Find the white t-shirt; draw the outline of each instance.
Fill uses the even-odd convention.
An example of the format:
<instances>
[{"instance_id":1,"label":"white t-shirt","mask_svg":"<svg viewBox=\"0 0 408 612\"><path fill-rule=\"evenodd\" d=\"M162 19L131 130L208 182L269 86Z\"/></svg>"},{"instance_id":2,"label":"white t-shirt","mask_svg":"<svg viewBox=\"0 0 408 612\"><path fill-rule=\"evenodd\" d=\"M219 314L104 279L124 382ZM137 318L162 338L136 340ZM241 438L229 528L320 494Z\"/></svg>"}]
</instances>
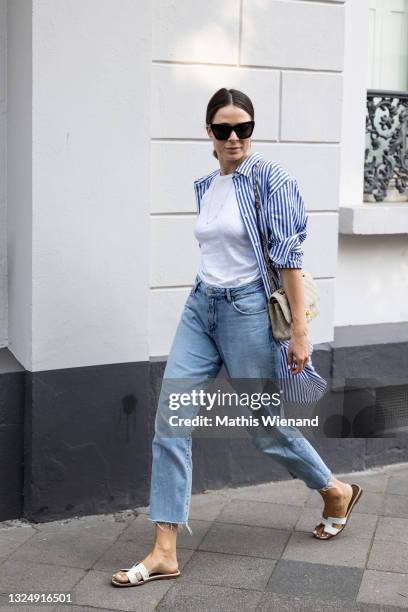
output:
<instances>
[{"instance_id":1,"label":"white t-shirt","mask_svg":"<svg viewBox=\"0 0 408 612\"><path fill-rule=\"evenodd\" d=\"M261 276L253 248L241 216L235 192L232 173L225 175L216 175L211 184L204 194L201 200L200 213L195 223L194 234L200 245L201 251L201 260L198 274L203 281L209 284L229 288L239 286L250 282Z\"/></svg>"}]
</instances>

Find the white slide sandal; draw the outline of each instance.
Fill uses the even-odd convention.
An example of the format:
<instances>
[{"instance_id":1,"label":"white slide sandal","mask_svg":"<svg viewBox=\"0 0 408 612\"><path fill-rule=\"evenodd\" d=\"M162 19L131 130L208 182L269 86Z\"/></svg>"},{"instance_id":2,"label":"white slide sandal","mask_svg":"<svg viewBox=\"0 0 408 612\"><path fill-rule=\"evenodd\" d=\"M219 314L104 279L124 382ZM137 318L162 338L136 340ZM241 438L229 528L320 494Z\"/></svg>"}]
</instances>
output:
<instances>
[{"instance_id":1,"label":"white slide sandal","mask_svg":"<svg viewBox=\"0 0 408 612\"><path fill-rule=\"evenodd\" d=\"M320 523L324 524L325 526L323 530L322 537L317 535L316 531L313 532L314 537L321 540L327 540L332 538L339 534L345 527L347 523L352 510L360 498L363 492L362 488L358 485L353 483L351 486L353 490L353 493L347 509L346 515L343 517L326 517L321 516ZM344 525L341 527L334 527L333 523Z\"/></svg>"},{"instance_id":2,"label":"white slide sandal","mask_svg":"<svg viewBox=\"0 0 408 612\"><path fill-rule=\"evenodd\" d=\"M117 571L125 572L130 582L119 582L112 577L111 582L114 585L120 587L129 587L138 586L154 580L175 578L181 575L179 570L173 573L157 573L149 574L149 572L144 564L140 562L134 565L130 568L121 569ZM140 579L138 576L139 573Z\"/></svg>"}]
</instances>

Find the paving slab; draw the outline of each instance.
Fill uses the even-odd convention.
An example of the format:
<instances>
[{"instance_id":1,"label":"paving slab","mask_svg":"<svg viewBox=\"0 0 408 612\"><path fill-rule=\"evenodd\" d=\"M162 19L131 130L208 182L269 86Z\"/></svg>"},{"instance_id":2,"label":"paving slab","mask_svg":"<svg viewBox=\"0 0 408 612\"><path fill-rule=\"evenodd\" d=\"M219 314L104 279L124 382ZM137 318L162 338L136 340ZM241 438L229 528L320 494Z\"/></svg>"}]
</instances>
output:
<instances>
[{"instance_id":1,"label":"paving slab","mask_svg":"<svg viewBox=\"0 0 408 612\"><path fill-rule=\"evenodd\" d=\"M137 542L147 546L152 543L154 536L154 524L149 519L147 514L140 514L122 530L118 536L118 540L123 540L131 542Z\"/></svg>"},{"instance_id":2,"label":"paving slab","mask_svg":"<svg viewBox=\"0 0 408 612\"><path fill-rule=\"evenodd\" d=\"M388 473L390 476L401 473L402 474L408 475L407 466L407 462L403 462L399 463L391 464L383 466L380 468L384 473Z\"/></svg>"},{"instance_id":3,"label":"paving slab","mask_svg":"<svg viewBox=\"0 0 408 612\"><path fill-rule=\"evenodd\" d=\"M408 496L404 495L396 495L392 494L388 495L386 493L384 501L384 516L390 516L404 518L404 517L408 518Z\"/></svg>"},{"instance_id":4,"label":"paving slab","mask_svg":"<svg viewBox=\"0 0 408 612\"><path fill-rule=\"evenodd\" d=\"M255 612L262 596L262 592L245 590L243 589L201 584L194 582L185 581L184 583L179 582L172 587L167 593L156 609L161 612L237 612L241 611L250 612Z\"/></svg>"},{"instance_id":5,"label":"paving slab","mask_svg":"<svg viewBox=\"0 0 408 612\"><path fill-rule=\"evenodd\" d=\"M2 564L0 574L0 592L5 593L51 592L54 593L71 591L76 583L85 575L85 571L79 568L67 567L62 568L57 566L38 562L34 563L26 561L8 559Z\"/></svg>"},{"instance_id":6,"label":"paving slab","mask_svg":"<svg viewBox=\"0 0 408 612\"><path fill-rule=\"evenodd\" d=\"M17 605L18 604L6 605L7 599L3 599L2 593L0 595L0 608L1 612L39 612L40 609L43 612L53 612L54 608L48 605L43 605L39 606L38 604L27 605L26 603ZM65 612L69 609L70 610L72 606L68 609L65 605Z\"/></svg>"},{"instance_id":7,"label":"paving slab","mask_svg":"<svg viewBox=\"0 0 408 612\"><path fill-rule=\"evenodd\" d=\"M212 552L222 552L230 554L243 555L248 555L256 557L278 559L282 553L290 536L290 531L279 530L260 527L218 522L216 521L208 531L198 548L201 550Z\"/></svg>"},{"instance_id":8,"label":"paving slab","mask_svg":"<svg viewBox=\"0 0 408 612\"><path fill-rule=\"evenodd\" d=\"M260 590L264 589L272 573L276 560L264 559L254 557L233 555L200 551L196 551L192 556L186 566L183 573L185 581L189 581L214 585L230 587L252 590Z\"/></svg>"},{"instance_id":9,"label":"paving slab","mask_svg":"<svg viewBox=\"0 0 408 612\"><path fill-rule=\"evenodd\" d=\"M353 509L353 513L361 513L381 515L384 513L384 498L383 494L378 493L374 493L363 489L363 493Z\"/></svg>"},{"instance_id":10,"label":"paving slab","mask_svg":"<svg viewBox=\"0 0 408 612\"><path fill-rule=\"evenodd\" d=\"M195 519L213 521L219 514L224 506L228 503L229 497L227 494L206 492L202 494L195 494L191 496L191 500L189 514L189 519Z\"/></svg>"},{"instance_id":11,"label":"paving slab","mask_svg":"<svg viewBox=\"0 0 408 612\"><path fill-rule=\"evenodd\" d=\"M37 612L41 609L41 612L52 612L54 608L55 604L48 605L46 604L30 604L26 602L18 603L10 603L9 594L4 593L0 593L0 608L1 612ZM72 603L69 608L65 605L65 612L72 607ZM44 592L42 589L40 592ZM26 590L24 592L28 594ZM20 589L20 593L22 592Z\"/></svg>"},{"instance_id":12,"label":"paving slab","mask_svg":"<svg viewBox=\"0 0 408 612\"><path fill-rule=\"evenodd\" d=\"M346 529L340 536L327 540L320 540L307 533L301 532L293 532L282 556L284 559L349 567L358 567L362 568L365 566L370 546L370 541L366 539L359 539L346 534Z\"/></svg>"},{"instance_id":13,"label":"paving slab","mask_svg":"<svg viewBox=\"0 0 408 612\"><path fill-rule=\"evenodd\" d=\"M106 608L97 607L89 606L71 605L67 610L67 606L61 605L60 606L53 608L52 612L69 612L84 612L117 612L117 610ZM39 612L38 607L35 612Z\"/></svg>"},{"instance_id":14,"label":"paving slab","mask_svg":"<svg viewBox=\"0 0 408 612\"><path fill-rule=\"evenodd\" d=\"M264 593L258 606L256 612L395 612L402 609L397 607L389 606L373 605L361 603L357 604L341 600L336 602L332 602L325 600L318 600L313 598L297 597L292 597L270 593Z\"/></svg>"},{"instance_id":15,"label":"paving slab","mask_svg":"<svg viewBox=\"0 0 408 612\"><path fill-rule=\"evenodd\" d=\"M393 475L390 475L386 491L390 494L395 494L408 496L408 474L404 473L398 473Z\"/></svg>"},{"instance_id":16,"label":"paving slab","mask_svg":"<svg viewBox=\"0 0 408 612\"><path fill-rule=\"evenodd\" d=\"M374 538L375 540L390 541L390 540L396 542L403 544L408 544L408 518L380 517L378 523Z\"/></svg>"},{"instance_id":17,"label":"paving slab","mask_svg":"<svg viewBox=\"0 0 408 612\"><path fill-rule=\"evenodd\" d=\"M368 569L388 571L393 572L408 573L408 547L406 544L392 540L391 541L387 541L375 539L370 552L367 564Z\"/></svg>"},{"instance_id":18,"label":"paving slab","mask_svg":"<svg viewBox=\"0 0 408 612\"><path fill-rule=\"evenodd\" d=\"M246 500L235 499L227 502L215 520L227 523L236 523L284 530L293 529L299 518L302 507L290 505Z\"/></svg>"},{"instance_id":19,"label":"paving slab","mask_svg":"<svg viewBox=\"0 0 408 612\"><path fill-rule=\"evenodd\" d=\"M355 601L360 585L364 569L359 568L341 567L331 565L308 563L281 559L277 564L267 585L266 590L285 595L326 600L344 600Z\"/></svg>"},{"instance_id":20,"label":"paving slab","mask_svg":"<svg viewBox=\"0 0 408 612\"><path fill-rule=\"evenodd\" d=\"M408 574L386 572L371 570L365 570L360 589L357 598L358 602L374 603L391 606L397 606L401 609L408 609Z\"/></svg>"},{"instance_id":21,"label":"paving slab","mask_svg":"<svg viewBox=\"0 0 408 612\"><path fill-rule=\"evenodd\" d=\"M310 495L310 490L302 481L295 480L291 481L286 481L262 484L249 487L245 487L238 489L233 489L230 497L234 499L245 499L270 502L280 504L285 504L299 506L303 506Z\"/></svg>"},{"instance_id":22,"label":"paving slab","mask_svg":"<svg viewBox=\"0 0 408 612\"><path fill-rule=\"evenodd\" d=\"M76 525L75 520L71 523L59 525L59 528L54 525L49 528L44 527L11 554L9 559L34 563L38 558L44 563L89 569L118 536L119 532L123 529L123 525L118 525L111 521L101 522L81 521Z\"/></svg>"},{"instance_id":23,"label":"paving slab","mask_svg":"<svg viewBox=\"0 0 408 612\"><path fill-rule=\"evenodd\" d=\"M7 528L0 528L0 559L3 561L19 547L36 534L37 530L30 525L23 525Z\"/></svg>"},{"instance_id":24,"label":"paving slab","mask_svg":"<svg viewBox=\"0 0 408 612\"><path fill-rule=\"evenodd\" d=\"M350 484L355 483L359 484L363 489L364 491L376 493L384 493L386 490L388 481L390 477L388 474L380 471L370 474L363 474L359 473L346 475L348 476L340 479Z\"/></svg>"}]
</instances>

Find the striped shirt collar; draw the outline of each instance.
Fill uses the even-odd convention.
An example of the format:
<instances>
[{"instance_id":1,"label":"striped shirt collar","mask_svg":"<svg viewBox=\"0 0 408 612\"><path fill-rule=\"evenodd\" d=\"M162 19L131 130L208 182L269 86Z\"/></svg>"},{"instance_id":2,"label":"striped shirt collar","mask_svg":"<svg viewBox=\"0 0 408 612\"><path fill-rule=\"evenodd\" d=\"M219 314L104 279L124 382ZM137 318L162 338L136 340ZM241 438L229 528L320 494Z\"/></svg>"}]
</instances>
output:
<instances>
[{"instance_id":1,"label":"striped shirt collar","mask_svg":"<svg viewBox=\"0 0 408 612\"><path fill-rule=\"evenodd\" d=\"M251 175L252 169L255 163L263 157L260 153L251 153L245 160L239 164L235 170L235 173L242 174L248 177L252 176Z\"/></svg>"}]
</instances>

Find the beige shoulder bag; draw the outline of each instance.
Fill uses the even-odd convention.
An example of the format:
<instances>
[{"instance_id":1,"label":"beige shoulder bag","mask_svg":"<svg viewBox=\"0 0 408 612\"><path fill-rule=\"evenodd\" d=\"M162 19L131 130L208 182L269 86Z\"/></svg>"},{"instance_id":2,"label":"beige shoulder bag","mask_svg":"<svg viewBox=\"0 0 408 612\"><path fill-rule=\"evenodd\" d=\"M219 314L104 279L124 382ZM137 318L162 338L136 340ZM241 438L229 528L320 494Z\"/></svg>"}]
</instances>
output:
<instances>
[{"instance_id":1,"label":"beige shoulder bag","mask_svg":"<svg viewBox=\"0 0 408 612\"><path fill-rule=\"evenodd\" d=\"M272 293L268 301L268 309L272 330L272 334L275 340L289 340L292 334L292 317L288 299L283 288L277 288L273 277L272 266L265 238L262 231L260 222L261 208L257 182L258 163L254 168L254 189L258 228L260 236L267 270L269 279L271 285ZM307 322L319 314L319 291L316 282L310 274L302 269L302 275L304 291L305 313Z\"/></svg>"}]
</instances>

